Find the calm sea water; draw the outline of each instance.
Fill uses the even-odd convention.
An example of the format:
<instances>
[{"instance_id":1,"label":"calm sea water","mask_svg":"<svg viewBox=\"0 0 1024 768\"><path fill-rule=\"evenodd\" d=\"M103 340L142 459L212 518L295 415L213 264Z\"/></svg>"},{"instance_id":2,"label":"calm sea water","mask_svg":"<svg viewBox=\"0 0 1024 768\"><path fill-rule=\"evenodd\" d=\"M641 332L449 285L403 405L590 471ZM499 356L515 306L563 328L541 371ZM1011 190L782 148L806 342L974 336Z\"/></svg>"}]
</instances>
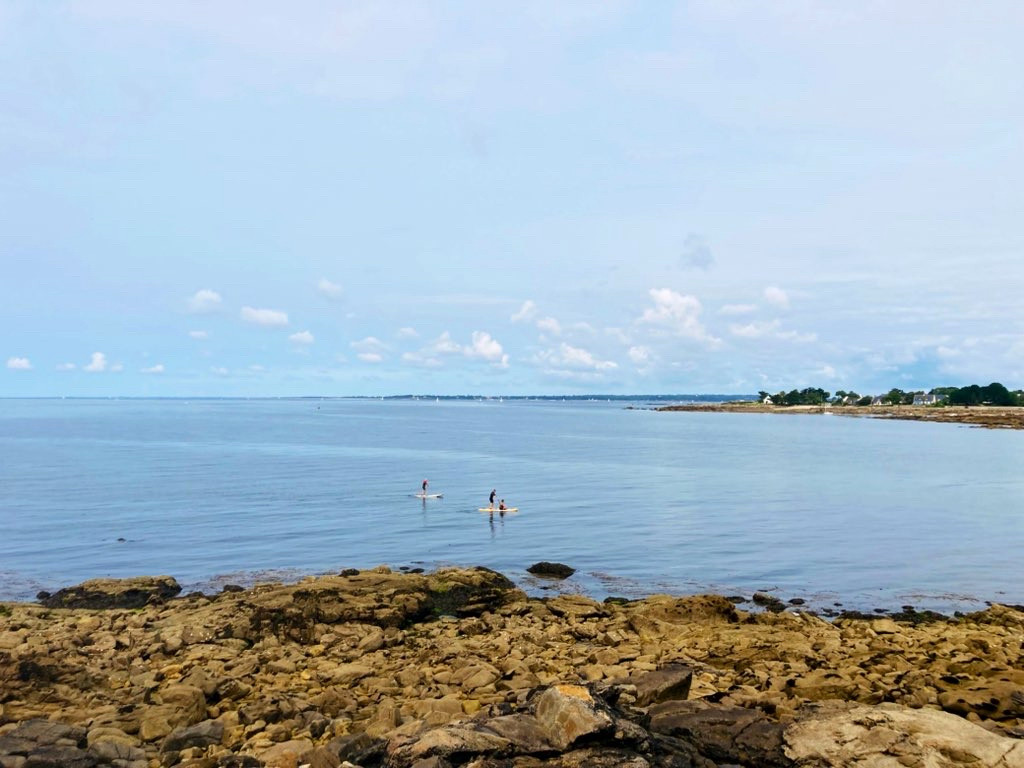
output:
<instances>
[{"instance_id":1,"label":"calm sea water","mask_svg":"<svg viewBox=\"0 0 1024 768\"><path fill-rule=\"evenodd\" d=\"M191 589L371 566L484 565L499 570L536 594L547 586L524 572L536 560L560 561L579 569L564 587L597 597L713 591L734 595L769 589L784 600L799 595L815 606L896 607L905 604L947 611L974 609L985 599L1024 604L1024 472L1024 433L947 425L806 415L669 413L626 409L621 402L293 400L0 400L0 599L30 599L37 593L96 577L168 573ZM503 517L479 512L492 488L520 512ZM424 476L444 499L422 502L412 497Z\"/></svg>"}]
</instances>

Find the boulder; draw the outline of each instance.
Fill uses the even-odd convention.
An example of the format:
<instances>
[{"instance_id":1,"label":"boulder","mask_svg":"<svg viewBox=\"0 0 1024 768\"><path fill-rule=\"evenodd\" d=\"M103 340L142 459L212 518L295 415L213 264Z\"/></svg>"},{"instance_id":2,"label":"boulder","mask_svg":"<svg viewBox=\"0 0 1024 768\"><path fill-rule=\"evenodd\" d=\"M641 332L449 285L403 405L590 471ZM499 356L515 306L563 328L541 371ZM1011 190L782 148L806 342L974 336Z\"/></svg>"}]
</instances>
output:
<instances>
[{"instance_id":1,"label":"boulder","mask_svg":"<svg viewBox=\"0 0 1024 768\"><path fill-rule=\"evenodd\" d=\"M610 715L600 707L587 688L581 686L564 684L550 687L537 697L534 708L536 717L540 724L548 741L561 751L566 750L584 738L595 736L613 729L614 723Z\"/></svg>"},{"instance_id":2,"label":"boulder","mask_svg":"<svg viewBox=\"0 0 1024 768\"><path fill-rule=\"evenodd\" d=\"M783 727L758 710L724 706L716 706L700 701L689 702L670 701L650 707L649 715L649 727L652 732L683 740L694 746L699 753L718 763L734 763L760 766L764 768L788 768L791 764L783 753Z\"/></svg>"},{"instance_id":3,"label":"boulder","mask_svg":"<svg viewBox=\"0 0 1024 768\"><path fill-rule=\"evenodd\" d=\"M538 576L559 579L563 579L567 578L575 573L575 569L564 564L545 561L541 561L532 565L527 568L528 572Z\"/></svg>"},{"instance_id":4,"label":"boulder","mask_svg":"<svg viewBox=\"0 0 1024 768\"><path fill-rule=\"evenodd\" d=\"M624 682L635 687L635 707L646 707L652 704L670 700L684 700L688 698L693 676L692 669L686 665L673 663L665 665L655 671L632 676Z\"/></svg>"},{"instance_id":5,"label":"boulder","mask_svg":"<svg viewBox=\"0 0 1024 768\"><path fill-rule=\"evenodd\" d=\"M1024 768L1024 742L1000 736L954 715L930 709L912 710L893 704L883 704L875 707L835 703L821 708L788 727L785 733L785 754L800 765L813 765L822 768L838 768L853 765L879 765L932 766L943 768L962 766L994 768Z\"/></svg>"},{"instance_id":6,"label":"boulder","mask_svg":"<svg viewBox=\"0 0 1024 768\"><path fill-rule=\"evenodd\" d=\"M83 608L88 609L141 608L152 600L164 601L180 594L181 588L174 578L166 576L138 577L122 579L97 579L86 581L78 585L62 589L39 601L47 608Z\"/></svg>"}]
</instances>

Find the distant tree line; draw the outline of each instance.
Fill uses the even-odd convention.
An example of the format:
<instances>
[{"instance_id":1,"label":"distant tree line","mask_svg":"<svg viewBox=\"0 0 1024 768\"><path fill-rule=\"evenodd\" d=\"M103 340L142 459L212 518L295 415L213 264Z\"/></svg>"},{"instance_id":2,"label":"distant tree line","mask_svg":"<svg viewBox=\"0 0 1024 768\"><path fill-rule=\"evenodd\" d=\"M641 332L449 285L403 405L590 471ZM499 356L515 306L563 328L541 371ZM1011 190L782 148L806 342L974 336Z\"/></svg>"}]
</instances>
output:
<instances>
[{"instance_id":1,"label":"distant tree line","mask_svg":"<svg viewBox=\"0 0 1024 768\"><path fill-rule=\"evenodd\" d=\"M1010 391L1002 383L995 382L986 386L972 385L963 388L951 387L936 387L926 393L922 390L908 392L895 388L877 398L868 395L862 396L853 391L838 390L834 395L823 389L811 387L799 390L783 391L773 394L766 391L758 391L759 402L782 406L833 404L843 406L853 405L864 406L877 402L890 405L912 405L916 398L927 394L938 397L936 405L964 405L1024 406L1024 390Z\"/></svg>"}]
</instances>

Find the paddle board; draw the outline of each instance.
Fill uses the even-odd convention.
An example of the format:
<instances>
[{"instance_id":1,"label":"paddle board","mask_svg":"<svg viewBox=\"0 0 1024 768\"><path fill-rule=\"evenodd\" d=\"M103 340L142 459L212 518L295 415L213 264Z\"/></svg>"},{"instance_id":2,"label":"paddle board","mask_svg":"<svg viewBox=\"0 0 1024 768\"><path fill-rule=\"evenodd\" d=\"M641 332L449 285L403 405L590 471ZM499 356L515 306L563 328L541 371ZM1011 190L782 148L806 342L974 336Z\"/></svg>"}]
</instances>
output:
<instances>
[{"instance_id":1,"label":"paddle board","mask_svg":"<svg viewBox=\"0 0 1024 768\"><path fill-rule=\"evenodd\" d=\"M444 494L437 493L439 494L427 494L425 495L421 493L419 494L413 494L413 497L421 499L427 499L442 498Z\"/></svg>"},{"instance_id":2,"label":"paddle board","mask_svg":"<svg viewBox=\"0 0 1024 768\"><path fill-rule=\"evenodd\" d=\"M478 512L502 512L506 513L513 512L517 512L519 508L507 508L503 509L495 508L478 508Z\"/></svg>"}]
</instances>

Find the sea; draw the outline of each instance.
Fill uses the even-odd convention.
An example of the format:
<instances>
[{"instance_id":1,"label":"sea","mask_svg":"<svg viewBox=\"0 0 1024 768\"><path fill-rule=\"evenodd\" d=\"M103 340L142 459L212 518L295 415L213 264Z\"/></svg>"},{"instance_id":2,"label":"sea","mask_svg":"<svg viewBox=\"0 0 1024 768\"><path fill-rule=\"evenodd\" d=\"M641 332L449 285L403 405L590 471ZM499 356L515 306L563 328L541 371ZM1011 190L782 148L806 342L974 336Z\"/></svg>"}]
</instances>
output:
<instances>
[{"instance_id":1,"label":"sea","mask_svg":"<svg viewBox=\"0 0 1024 768\"><path fill-rule=\"evenodd\" d=\"M818 610L897 610L906 605L948 613L981 609L988 601L1024 604L1024 432L829 415L660 412L654 409L672 398L405 398L375 399L0 399L0 600L22 600L91 578L170 574L189 592L272 581L295 582L308 575L387 565L393 569L483 566L502 572L532 595L577 592L596 598L711 592L748 598L759 591ZM539 561L564 562L577 572L562 583L531 576L526 568ZM492 488L515 513L482 512ZM440 499L415 499L424 478Z\"/></svg>"}]
</instances>

